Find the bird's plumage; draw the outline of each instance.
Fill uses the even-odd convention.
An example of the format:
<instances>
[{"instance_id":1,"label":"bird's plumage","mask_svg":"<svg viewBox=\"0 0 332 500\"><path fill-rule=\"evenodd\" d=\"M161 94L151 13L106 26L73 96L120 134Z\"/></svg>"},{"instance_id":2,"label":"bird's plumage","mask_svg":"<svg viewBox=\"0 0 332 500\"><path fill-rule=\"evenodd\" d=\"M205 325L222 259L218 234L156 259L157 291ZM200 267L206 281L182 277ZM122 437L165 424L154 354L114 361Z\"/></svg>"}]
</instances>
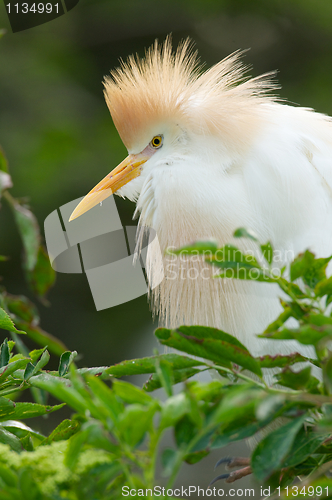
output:
<instances>
[{"instance_id":1,"label":"bird's plumage","mask_svg":"<svg viewBox=\"0 0 332 500\"><path fill-rule=\"evenodd\" d=\"M234 132L241 132L247 135L253 132L247 125L246 114L250 115L253 122L257 113L257 103L269 102L273 99L269 92L277 87L271 79L272 73L253 78L244 78L248 68L240 60L241 52L237 51L203 73L197 53L193 49L189 39L180 44L176 52L172 51L171 39L168 37L163 45L158 45L157 41L147 51L144 59L132 56L118 68L111 72L111 77L104 78L105 98L115 125L125 145L130 152L135 151L150 141L156 127L162 123L173 123L177 121L197 134L214 134L218 135L222 132L232 142L235 149L240 147L239 141L233 142ZM149 137L147 142L145 137Z\"/></svg>"},{"instance_id":2,"label":"bird's plumage","mask_svg":"<svg viewBox=\"0 0 332 500\"><path fill-rule=\"evenodd\" d=\"M203 73L188 41L183 42L174 55L169 38L161 47L157 43L148 51L144 60L132 57L105 80L105 95L112 117L122 139L132 155L149 150L151 155L138 176L119 189L118 193L136 202L136 211L140 214L139 227L150 226L156 231L162 254L169 247L177 247L197 239L213 237L223 244L232 242L235 228L246 226L255 231L262 242L271 241L277 252L276 267L289 261L299 252L309 247L320 256L332 254L332 119L309 109L290 106L280 102L269 93L275 86L270 80L270 75L244 80L244 68L239 59L240 53L233 54ZM279 293L275 285L233 280L212 279L210 269L199 258L195 261L164 256L161 263L156 242L149 249L147 264L150 280L157 279L164 267L165 277L151 292L152 307L158 314L163 325L174 326L181 324L203 324L218 327L236 336L255 354L298 351L299 346L291 342L281 345L273 341L264 341L255 337L280 312ZM150 142L157 133L163 137L163 146L152 152ZM251 248L247 240L239 241L243 249Z\"/></svg>"}]
</instances>

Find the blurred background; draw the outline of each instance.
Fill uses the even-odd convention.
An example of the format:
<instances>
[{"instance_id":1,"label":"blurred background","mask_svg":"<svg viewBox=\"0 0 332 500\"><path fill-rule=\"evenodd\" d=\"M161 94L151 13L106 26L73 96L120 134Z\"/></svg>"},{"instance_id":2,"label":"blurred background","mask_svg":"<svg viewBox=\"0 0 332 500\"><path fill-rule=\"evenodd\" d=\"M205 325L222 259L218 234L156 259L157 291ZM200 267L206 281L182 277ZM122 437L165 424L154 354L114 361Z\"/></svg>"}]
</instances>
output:
<instances>
[{"instance_id":1,"label":"blurred background","mask_svg":"<svg viewBox=\"0 0 332 500\"><path fill-rule=\"evenodd\" d=\"M245 56L245 63L253 65L252 76L277 69L281 97L295 105L310 107L327 114L332 114L332 1L294 0L290 2L275 0L190 0L158 2L151 0L80 0L79 4L67 14L49 23L12 35L3 2L0 6L0 28L8 29L0 44L0 143L8 159L14 186L12 192L15 197L26 197L41 226L48 215L62 205L85 194L127 155L113 124L103 98L102 78L118 64L118 60L136 52L141 55L157 38L161 41L172 31L174 45L188 35L194 40L202 61L209 67L237 49L251 49ZM39 304L42 328L60 338L71 350L76 349L81 356L79 366L111 365L122 360L153 354L153 348L158 346L152 332L158 323L152 321L146 296L111 309L97 312L84 274L58 274L56 284L49 294L50 307ZM35 302L25 285L21 263L21 244L9 209L4 201L0 213L0 255L11 255L9 262L0 262L2 282L10 293L27 295ZM227 452L220 450L203 470L201 463L188 468L188 477L195 475L195 484L206 485L213 476L211 463ZM123 225L132 225L133 203L115 197ZM246 454L245 447L241 444L236 452ZM54 428L50 418L44 428ZM201 481L196 475L200 469L203 473Z\"/></svg>"}]
</instances>

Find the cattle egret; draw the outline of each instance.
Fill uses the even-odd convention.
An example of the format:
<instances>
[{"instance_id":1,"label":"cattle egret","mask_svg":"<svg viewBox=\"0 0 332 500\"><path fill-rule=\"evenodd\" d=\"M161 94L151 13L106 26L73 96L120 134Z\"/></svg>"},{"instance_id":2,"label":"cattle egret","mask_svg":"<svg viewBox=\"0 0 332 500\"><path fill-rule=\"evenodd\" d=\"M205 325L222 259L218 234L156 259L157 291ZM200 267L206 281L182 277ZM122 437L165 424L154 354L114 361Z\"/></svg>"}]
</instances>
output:
<instances>
[{"instance_id":1,"label":"cattle egret","mask_svg":"<svg viewBox=\"0 0 332 500\"><path fill-rule=\"evenodd\" d=\"M239 227L250 227L262 242L270 241L276 250L280 266L308 247L320 257L332 254L332 119L307 108L291 106L281 102L270 93L277 87L271 80L271 74L245 79L246 68L240 61L241 52L236 52L204 72L189 41L182 42L174 53L169 38L160 46L157 42L147 51L144 60L132 56L105 79L105 98L115 125L129 153L128 157L99 183L82 201L73 212L71 220L79 216L114 192L136 203L136 213L140 214L138 230L146 225L156 231L163 259L165 278L150 293L153 310L159 315L161 324L172 327L182 324L198 324L218 327L236 336L255 355L293 352L300 349L295 341L279 342L259 339L254 335L261 332L280 312L277 285L231 279L212 279L212 269L198 258L194 261L163 255L168 247L179 247L192 241L212 237L222 245L233 242L233 231ZM161 264L156 247L151 245L146 259L150 281L159 273ZM247 240L239 239L234 243L247 250L251 248Z\"/></svg>"}]
</instances>

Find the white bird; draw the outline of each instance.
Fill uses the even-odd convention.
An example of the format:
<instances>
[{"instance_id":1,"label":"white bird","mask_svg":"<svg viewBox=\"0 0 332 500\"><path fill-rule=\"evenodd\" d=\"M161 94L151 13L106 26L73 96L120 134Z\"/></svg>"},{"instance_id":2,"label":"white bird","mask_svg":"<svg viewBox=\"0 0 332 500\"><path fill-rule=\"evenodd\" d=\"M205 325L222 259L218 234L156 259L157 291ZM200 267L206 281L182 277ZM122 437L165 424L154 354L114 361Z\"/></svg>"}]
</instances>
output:
<instances>
[{"instance_id":1,"label":"white bird","mask_svg":"<svg viewBox=\"0 0 332 500\"><path fill-rule=\"evenodd\" d=\"M268 92L276 88L269 74L249 79L244 78L247 69L240 61L240 52L234 53L203 73L189 40L183 41L174 54L169 37L160 47L157 42L146 52L145 60L132 56L105 79L105 98L115 125L129 153L128 157L90 192L72 213L71 221L113 193L136 202L136 212L140 214L139 229L147 225L156 231L162 255L168 247L179 247L192 241L212 237L222 245L233 241L233 231L239 227L250 227L262 242L270 241L276 250L280 266L308 247L322 258L332 254L332 119L307 108L291 106L281 102ZM184 324L197 324L214 326L234 335L255 355L293 352L300 349L295 341L280 342L258 339L255 334L260 333L280 313L279 290L276 285L231 279L212 279L212 269L200 259L190 260L163 256L165 278L151 292L152 307L163 325L174 327ZM147 258L150 281L161 272L156 246L151 245ZM240 240L241 249L251 249L247 240Z\"/></svg>"}]
</instances>

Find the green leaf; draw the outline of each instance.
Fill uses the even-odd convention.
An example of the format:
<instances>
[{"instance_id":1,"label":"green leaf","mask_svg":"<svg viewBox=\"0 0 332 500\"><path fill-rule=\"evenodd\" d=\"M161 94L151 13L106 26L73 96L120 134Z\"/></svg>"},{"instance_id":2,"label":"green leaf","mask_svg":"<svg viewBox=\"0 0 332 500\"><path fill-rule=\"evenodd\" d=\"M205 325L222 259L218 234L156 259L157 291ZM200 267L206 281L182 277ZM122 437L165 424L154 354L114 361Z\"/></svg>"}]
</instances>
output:
<instances>
[{"instance_id":1,"label":"green leaf","mask_svg":"<svg viewBox=\"0 0 332 500\"><path fill-rule=\"evenodd\" d=\"M88 430L78 432L69 439L67 450L64 462L67 467L72 470L74 469L79 459L79 456L82 448L86 442L88 433Z\"/></svg>"},{"instance_id":2,"label":"green leaf","mask_svg":"<svg viewBox=\"0 0 332 500\"><path fill-rule=\"evenodd\" d=\"M306 416L303 415L282 426L268 434L258 445L253 452L251 460L251 465L254 473L258 481L265 481L275 472L280 470L284 461L291 449L298 433L303 426Z\"/></svg>"},{"instance_id":3,"label":"green leaf","mask_svg":"<svg viewBox=\"0 0 332 500\"><path fill-rule=\"evenodd\" d=\"M6 378L13 373L20 369L24 369L30 361L30 359L28 358L23 358L12 361L7 365L3 367L0 371L0 383L3 383Z\"/></svg>"},{"instance_id":4,"label":"green leaf","mask_svg":"<svg viewBox=\"0 0 332 500\"><path fill-rule=\"evenodd\" d=\"M118 429L126 443L131 446L135 446L140 443L146 433L151 430L153 417L158 408L158 404L154 404L147 406L137 404L133 404L126 407L123 413L119 414Z\"/></svg>"},{"instance_id":5,"label":"green leaf","mask_svg":"<svg viewBox=\"0 0 332 500\"><path fill-rule=\"evenodd\" d=\"M11 353L15 345L15 342L11 340L8 340L8 346L10 353Z\"/></svg>"},{"instance_id":6,"label":"green leaf","mask_svg":"<svg viewBox=\"0 0 332 500\"><path fill-rule=\"evenodd\" d=\"M234 264L228 265L226 269L221 273L213 277L215 278L238 279L243 280L263 282L270 283L275 283L276 281L275 279L270 277L262 270L252 266L236 263L238 264ZM221 267L219 263L217 267Z\"/></svg>"},{"instance_id":7,"label":"green leaf","mask_svg":"<svg viewBox=\"0 0 332 500\"><path fill-rule=\"evenodd\" d=\"M216 434L211 441L209 449L217 449L225 446L231 443L248 438L253 436L267 425L273 420L273 416L269 418L258 422L251 422L247 425L240 423L227 432L224 431L220 434Z\"/></svg>"},{"instance_id":8,"label":"green leaf","mask_svg":"<svg viewBox=\"0 0 332 500\"><path fill-rule=\"evenodd\" d=\"M82 430L85 431L87 430L87 444L88 444L98 449L104 450L113 454L119 454L119 448L117 444L112 443L107 432L104 429L102 425L99 421L94 420L90 420L82 425Z\"/></svg>"},{"instance_id":9,"label":"green leaf","mask_svg":"<svg viewBox=\"0 0 332 500\"><path fill-rule=\"evenodd\" d=\"M233 234L234 237L237 238L246 238L250 239L254 241L258 241L257 235L250 229L242 228L238 228Z\"/></svg>"},{"instance_id":10,"label":"green leaf","mask_svg":"<svg viewBox=\"0 0 332 500\"><path fill-rule=\"evenodd\" d=\"M29 379L29 383L34 387L47 391L60 400L67 404L72 408L79 412L85 413L88 408L88 405L85 399L76 389L71 386L71 382L68 380L63 378L57 377L44 373L34 376Z\"/></svg>"},{"instance_id":11,"label":"green leaf","mask_svg":"<svg viewBox=\"0 0 332 500\"><path fill-rule=\"evenodd\" d=\"M212 263L217 266L221 268L229 268L234 269L237 267L236 264L242 264L239 267L250 270L251 269L255 269L261 267L252 253L243 253L236 247L234 245L226 244L221 248L213 255L206 258L205 260Z\"/></svg>"},{"instance_id":12,"label":"green leaf","mask_svg":"<svg viewBox=\"0 0 332 500\"><path fill-rule=\"evenodd\" d=\"M1 464L0 467L0 477L4 482L6 485L12 488L16 488L18 484L18 479L17 474L13 472L10 468L3 464ZM10 500L11 500L9 496L8 498ZM1 33L0 31L0 35L1 37Z\"/></svg>"},{"instance_id":13,"label":"green leaf","mask_svg":"<svg viewBox=\"0 0 332 500\"><path fill-rule=\"evenodd\" d=\"M290 282L285 279L281 277L280 277L277 282L278 286L287 294L291 297L294 296L297 298L304 298L307 296L301 289L297 284Z\"/></svg>"},{"instance_id":14,"label":"green leaf","mask_svg":"<svg viewBox=\"0 0 332 500\"><path fill-rule=\"evenodd\" d=\"M42 355L40 359L35 365L32 363L28 363L25 370L24 375L24 381L25 381L29 380L32 376L36 375L48 362L50 358L51 357L45 347L42 351Z\"/></svg>"},{"instance_id":15,"label":"green leaf","mask_svg":"<svg viewBox=\"0 0 332 500\"><path fill-rule=\"evenodd\" d=\"M173 379L173 375L171 365L165 360L157 360L156 365L156 372L161 383L167 395L167 396L171 396L173 393L172 389Z\"/></svg>"},{"instance_id":16,"label":"green leaf","mask_svg":"<svg viewBox=\"0 0 332 500\"><path fill-rule=\"evenodd\" d=\"M196 381L190 381L187 385L189 389L191 394L193 394L197 401L201 400L207 402L212 402L219 401L223 394L223 389L225 382L218 380L214 380L208 383L203 383Z\"/></svg>"},{"instance_id":17,"label":"green leaf","mask_svg":"<svg viewBox=\"0 0 332 500\"><path fill-rule=\"evenodd\" d=\"M325 295L331 295L332 293L332 276L330 277L321 281L316 285L314 290L316 295L319 297L321 297Z\"/></svg>"},{"instance_id":18,"label":"green leaf","mask_svg":"<svg viewBox=\"0 0 332 500\"><path fill-rule=\"evenodd\" d=\"M204 409L202 408L201 404L197 399L195 393L195 391L191 391L190 383L185 386L185 391L188 397L190 402L191 410L188 416L195 425L197 429L202 429L204 423L205 417Z\"/></svg>"},{"instance_id":19,"label":"green leaf","mask_svg":"<svg viewBox=\"0 0 332 500\"><path fill-rule=\"evenodd\" d=\"M36 349L32 351L29 352L29 357L30 357L33 364L35 364L46 349L46 347L45 347L41 349Z\"/></svg>"},{"instance_id":20,"label":"green leaf","mask_svg":"<svg viewBox=\"0 0 332 500\"><path fill-rule=\"evenodd\" d=\"M11 449L19 453L24 450L23 449L23 448L19 438L10 432L5 429L0 427L0 443L6 444L10 446Z\"/></svg>"},{"instance_id":21,"label":"green leaf","mask_svg":"<svg viewBox=\"0 0 332 500\"><path fill-rule=\"evenodd\" d=\"M10 359L9 363L12 363L16 361L21 359L25 359L25 358L21 353L17 353L19 354L12 355ZM29 360L30 361L31 361L30 357Z\"/></svg>"},{"instance_id":22,"label":"green leaf","mask_svg":"<svg viewBox=\"0 0 332 500\"><path fill-rule=\"evenodd\" d=\"M301 304L295 301L281 301L283 307L287 308L286 309L290 308L291 312L291 316L299 320L303 319L304 316L307 312L307 308L305 304Z\"/></svg>"},{"instance_id":23,"label":"green leaf","mask_svg":"<svg viewBox=\"0 0 332 500\"><path fill-rule=\"evenodd\" d=\"M27 451L33 451L34 449L32 438L30 434L28 433L27 435L21 438L20 437L20 442L23 448Z\"/></svg>"},{"instance_id":24,"label":"green leaf","mask_svg":"<svg viewBox=\"0 0 332 500\"><path fill-rule=\"evenodd\" d=\"M79 376L73 366L70 371L70 381L71 385L69 388L66 384L66 393L69 394L68 389L69 389L72 396L78 397L82 397L84 401L85 409L84 413L86 414L88 410L91 414L91 416L103 422L107 421L108 414L103 406L99 404L83 378ZM63 381L67 379L62 379L62 385L64 385ZM87 380L89 380L89 376L86 376Z\"/></svg>"},{"instance_id":25,"label":"green leaf","mask_svg":"<svg viewBox=\"0 0 332 500\"><path fill-rule=\"evenodd\" d=\"M301 362L310 361L310 359L296 352L289 355L281 355L281 354L273 356L269 355L265 355L255 359L259 361L261 368L268 368L281 367L281 368Z\"/></svg>"},{"instance_id":26,"label":"green leaf","mask_svg":"<svg viewBox=\"0 0 332 500\"><path fill-rule=\"evenodd\" d=\"M0 368L4 367L4 366L8 365L10 357L10 353L8 343L7 338L6 338L0 347Z\"/></svg>"},{"instance_id":27,"label":"green leaf","mask_svg":"<svg viewBox=\"0 0 332 500\"><path fill-rule=\"evenodd\" d=\"M320 435L313 432L309 429L308 430L301 428L295 439L293 445L286 458L282 463L282 467L288 467L286 468L294 467L303 462L313 454L319 447L330 435Z\"/></svg>"},{"instance_id":28,"label":"green leaf","mask_svg":"<svg viewBox=\"0 0 332 500\"><path fill-rule=\"evenodd\" d=\"M35 367L30 361L26 366L24 373L24 381L26 381L33 375Z\"/></svg>"},{"instance_id":29,"label":"green leaf","mask_svg":"<svg viewBox=\"0 0 332 500\"><path fill-rule=\"evenodd\" d=\"M268 242L265 244L260 245L260 247L264 258L270 265L273 261L273 253L274 251L272 246L270 242Z\"/></svg>"},{"instance_id":30,"label":"green leaf","mask_svg":"<svg viewBox=\"0 0 332 500\"><path fill-rule=\"evenodd\" d=\"M112 443L102 429L99 423L95 421L90 421L82 425L82 430L79 431L69 439L67 450L64 462L66 466L73 470L78 462L80 454L85 444L88 444L96 448L103 449L114 454L118 451L118 447Z\"/></svg>"},{"instance_id":31,"label":"green leaf","mask_svg":"<svg viewBox=\"0 0 332 500\"><path fill-rule=\"evenodd\" d=\"M170 426L174 426L183 416L191 411L190 401L188 397L185 393L180 393L167 399L162 408L160 426L160 430Z\"/></svg>"},{"instance_id":32,"label":"green leaf","mask_svg":"<svg viewBox=\"0 0 332 500\"><path fill-rule=\"evenodd\" d=\"M199 455L203 452L211 450L211 443L212 443L217 430L218 426L210 426L199 430L202 437L197 441L196 436L190 444L188 448L191 452L185 456L185 461L189 463L195 463L204 457Z\"/></svg>"},{"instance_id":33,"label":"green leaf","mask_svg":"<svg viewBox=\"0 0 332 500\"><path fill-rule=\"evenodd\" d=\"M15 220L20 234L25 252L25 266L28 271L32 271L37 263L38 254L40 243L40 236L38 223L36 218L32 212L27 208L21 205L13 198L10 199L10 204L13 211Z\"/></svg>"},{"instance_id":34,"label":"green leaf","mask_svg":"<svg viewBox=\"0 0 332 500\"><path fill-rule=\"evenodd\" d=\"M304 274L303 279L304 281L309 287L314 288L316 287L318 283L326 278L326 270L327 266L331 260L332 256L325 258L315 259L313 267L308 269L308 271Z\"/></svg>"},{"instance_id":35,"label":"green leaf","mask_svg":"<svg viewBox=\"0 0 332 500\"><path fill-rule=\"evenodd\" d=\"M30 288L35 295L41 299L43 299L49 290L53 285L55 281L56 277L56 272L52 267L46 249L41 245L38 250L37 259L35 265L32 269L26 269L26 275L27 281Z\"/></svg>"},{"instance_id":36,"label":"green leaf","mask_svg":"<svg viewBox=\"0 0 332 500\"><path fill-rule=\"evenodd\" d=\"M274 332L274 331L279 329L291 316L292 318L292 311L290 307L286 307L282 313L280 314L276 320L269 324L264 333L269 333Z\"/></svg>"},{"instance_id":37,"label":"green leaf","mask_svg":"<svg viewBox=\"0 0 332 500\"><path fill-rule=\"evenodd\" d=\"M67 373L70 365L77 355L77 351L70 352L72 351L67 351L63 353L62 353L60 357L59 365L58 369L59 373L59 376L62 377Z\"/></svg>"},{"instance_id":38,"label":"green leaf","mask_svg":"<svg viewBox=\"0 0 332 500\"><path fill-rule=\"evenodd\" d=\"M256 279L250 277L246 278L241 275L248 274L249 276L249 271L255 271L255 275L259 276L262 272L257 266L246 262L234 261L219 261L212 259L205 259L210 263L217 267L222 269L226 275L225 277L232 277L242 279ZM233 276L229 276L230 273Z\"/></svg>"},{"instance_id":39,"label":"green leaf","mask_svg":"<svg viewBox=\"0 0 332 500\"><path fill-rule=\"evenodd\" d=\"M105 371L110 367L106 366L99 366L101 367L81 368L75 369L77 374L82 376L87 375L92 375L96 377L100 377L102 379L109 379L109 375ZM65 377L66 378L68 377L68 373Z\"/></svg>"},{"instance_id":40,"label":"green leaf","mask_svg":"<svg viewBox=\"0 0 332 500\"><path fill-rule=\"evenodd\" d=\"M168 353L170 354L163 354L155 356L123 361L106 369L105 373L109 374L115 377L143 374L156 373L156 362L158 359L167 361L173 370L184 369L205 364L195 359L184 356Z\"/></svg>"},{"instance_id":41,"label":"green leaf","mask_svg":"<svg viewBox=\"0 0 332 500\"><path fill-rule=\"evenodd\" d=\"M315 288L319 282L326 279L325 270L332 257L316 259L314 254L308 250L303 253L298 255L291 264L290 268L290 272L291 282L301 277L305 283L311 288Z\"/></svg>"},{"instance_id":42,"label":"green leaf","mask_svg":"<svg viewBox=\"0 0 332 500\"><path fill-rule=\"evenodd\" d=\"M8 314L0 307L0 328L12 332L22 334L26 333L23 331L17 330L13 322Z\"/></svg>"},{"instance_id":43,"label":"green leaf","mask_svg":"<svg viewBox=\"0 0 332 500\"><path fill-rule=\"evenodd\" d=\"M42 441L41 445L47 445L53 442L62 440L66 440L76 433L80 428L80 424L78 421L74 420L65 419L55 428L49 436Z\"/></svg>"},{"instance_id":44,"label":"green leaf","mask_svg":"<svg viewBox=\"0 0 332 500\"><path fill-rule=\"evenodd\" d=\"M31 473L31 469L29 467L25 467L20 471L19 480L19 488L22 495L25 500L41 500L41 492L37 482L34 479Z\"/></svg>"},{"instance_id":45,"label":"green leaf","mask_svg":"<svg viewBox=\"0 0 332 500\"><path fill-rule=\"evenodd\" d=\"M203 451L193 452L191 453L186 455L184 458L185 462L189 464L195 464L201 460L206 456L209 454L209 450L201 450Z\"/></svg>"},{"instance_id":46,"label":"green leaf","mask_svg":"<svg viewBox=\"0 0 332 500\"><path fill-rule=\"evenodd\" d=\"M87 380L88 384L91 389L93 393L94 398L99 401L99 406L102 406L105 411L107 411L113 422L117 422L118 418L118 415L124 411L124 405L112 390L103 382L97 377L89 376L88 375Z\"/></svg>"},{"instance_id":47,"label":"green leaf","mask_svg":"<svg viewBox=\"0 0 332 500\"><path fill-rule=\"evenodd\" d=\"M167 477L171 476L176 466L177 466L180 454L177 450L169 448L167 448L163 450L161 457L161 462L163 470L163 477Z\"/></svg>"},{"instance_id":48,"label":"green leaf","mask_svg":"<svg viewBox=\"0 0 332 500\"><path fill-rule=\"evenodd\" d=\"M316 327L313 325L304 324L300 328L296 329L292 329L284 328L280 330L273 332L266 333L257 336L263 338L279 339L283 340L292 339L296 340L302 344L307 345L315 345L322 339L328 336L332 336L332 330L331 325L325 325L321 327Z\"/></svg>"},{"instance_id":49,"label":"green leaf","mask_svg":"<svg viewBox=\"0 0 332 500\"><path fill-rule=\"evenodd\" d=\"M308 385L316 380L316 386L319 382L318 380L311 376L311 368L312 367L308 366L299 371L295 372L289 367L285 367L280 374L276 374L275 376L278 381L278 383L286 387L296 390L302 390L306 389Z\"/></svg>"},{"instance_id":50,"label":"green leaf","mask_svg":"<svg viewBox=\"0 0 332 500\"><path fill-rule=\"evenodd\" d=\"M202 437L197 443L196 437L199 430L190 417L192 415L188 414L183 417L175 424L174 433L177 446L179 450L190 450L190 453L186 453L183 458L187 463L194 464L201 460L208 452L207 450L211 435L211 431L209 428L205 434L200 427Z\"/></svg>"},{"instance_id":51,"label":"green leaf","mask_svg":"<svg viewBox=\"0 0 332 500\"><path fill-rule=\"evenodd\" d=\"M118 380L114 380L113 387L114 393L118 396L124 401L130 403L151 404L153 400L145 391L127 382L122 381Z\"/></svg>"},{"instance_id":52,"label":"green leaf","mask_svg":"<svg viewBox=\"0 0 332 500\"><path fill-rule=\"evenodd\" d=\"M215 409L209 420L219 425L219 429L227 432L235 427L247 425L249 423L256 420L256 409L261 402L266 396L265 391L251 384L241 384L228 387L219 405Z\"/></svg>"},{"instance_id":53,"label":"green leaf","mask_svg":"<svg viewBox=\"0 0 332 500\"><path fill-rule=\"evenodd\" d=\"M218 242L215 240L209 240L205 241L196 241L189 245L186 245L178 249L174 249L168 248L165 253L168 255L185 255L190 256L210 254L214 254L218 249Z\"/></svg>"},{"instance_id":54,"label":"green leaf","mask_svg":"<svg viewBox=\"0 0 332 500\"><path fill-rule=\"evenodd\" d=\"M188 446L193 439L196 435L198 431L197 427L194 423L189 417L189 413L186 414L180 419L175 423L174 430L174 435L177 447L180 449L188 449Z\"/></svg>"},{"instance_id":55,"label":"green leaf","mask_svg":"<svg viewBox=\"0 0 332 500\"><path fill-rule=\"evenodd\" d=\"M291 281L293 281L303 276L313 264L314 262L315 257L313 253L307 250L305 253L300 253L294 260L291 264L290 267L290 277Z\"/></svg>"},{"instance_id":56,"label":"green leaf","mask_svg":"<svg viewBox=\"0 0 332 500\"><path fill-rule=\"evenodd\" d=\"M47 349L45 347L45 350L42 355L40 359L36 364L34 374L35 374L43 368L48 362L50 358L50 355Z\"/></svg>"},{"instance_id":57,"label":"green leaf","mask_svg":"<svg viewBox=\"0 0 332 500\"><path fill-rule=\"evenodd\" d=\"M318 327L326 325L332 325L332 318L319 313L308 313L303 319L312 325L318 326Z\"/></svg>"},{"instance_id":58,"label":"green leaf","mask_svg":"<svg viewBox=\"0 0 332 500\"><path fill-rule=\"evenodd\" d=\"M197 374L201 372L201 370L194 368L186 368L184 369L176 370L172 372L173 385L184 381ZM143 389L148 392L151 392L163 386L158 375L156 374L152 374L143 386Z\"/></svg>"},{"instance_id":59,"label":"green leaf","mask_svg":"<svg viewBox=\"0 0 332 500\"><path fill-rule=\"evenodd\" d=\"M27 297L20 295L18 296L10 294L6 292L4 295L4 300L6 307L6 309L16 317L21 320L34 325L38 325L39 321L39 315L38 311L36 307Z\"/></svg>"},{"instance_id":60,"label":"green leaf","mask_svg":"<svg viewBox=\"0 0 332 500\"><path fill-rule=\"evenodd\" d=\"M230 335L220 330L208 327L196 326L182 326L175 330L170 330L162 328L156 330L155 334L161 343L199 357L211 360L222 366L231 367L231 361L251 371L260 377L262 374L261 369L257 360L253 358L247 349L236 339Z\"/></svg>"},{"instance_id":61,"label":"green leaf","mask_svg":"<svg viewBox=\"0 0 332 500\"><path fill-rule=\"evenodd\" d=\"M45 438L46 437L42 434L34 430L33 429L22 422L14 420L7 420L0 423L1 428L4 428L14 434L19 438L21 438L27 435L28 434L36 438L40 441L44 440Z\"/></svg>"},{"instance_id":62,"label":"green leaf","mask_svg":"<svg viewBox=\"0 0 332 500\"><path fill-rule=\"evenodd\" d=\"M11 419L22 419L31 418L51 413L63 407L65 405L63 404L53 406L37 404L33 403L16 403L4 397L0 397L0 421Z\"/></svg>"}]
</instances>

